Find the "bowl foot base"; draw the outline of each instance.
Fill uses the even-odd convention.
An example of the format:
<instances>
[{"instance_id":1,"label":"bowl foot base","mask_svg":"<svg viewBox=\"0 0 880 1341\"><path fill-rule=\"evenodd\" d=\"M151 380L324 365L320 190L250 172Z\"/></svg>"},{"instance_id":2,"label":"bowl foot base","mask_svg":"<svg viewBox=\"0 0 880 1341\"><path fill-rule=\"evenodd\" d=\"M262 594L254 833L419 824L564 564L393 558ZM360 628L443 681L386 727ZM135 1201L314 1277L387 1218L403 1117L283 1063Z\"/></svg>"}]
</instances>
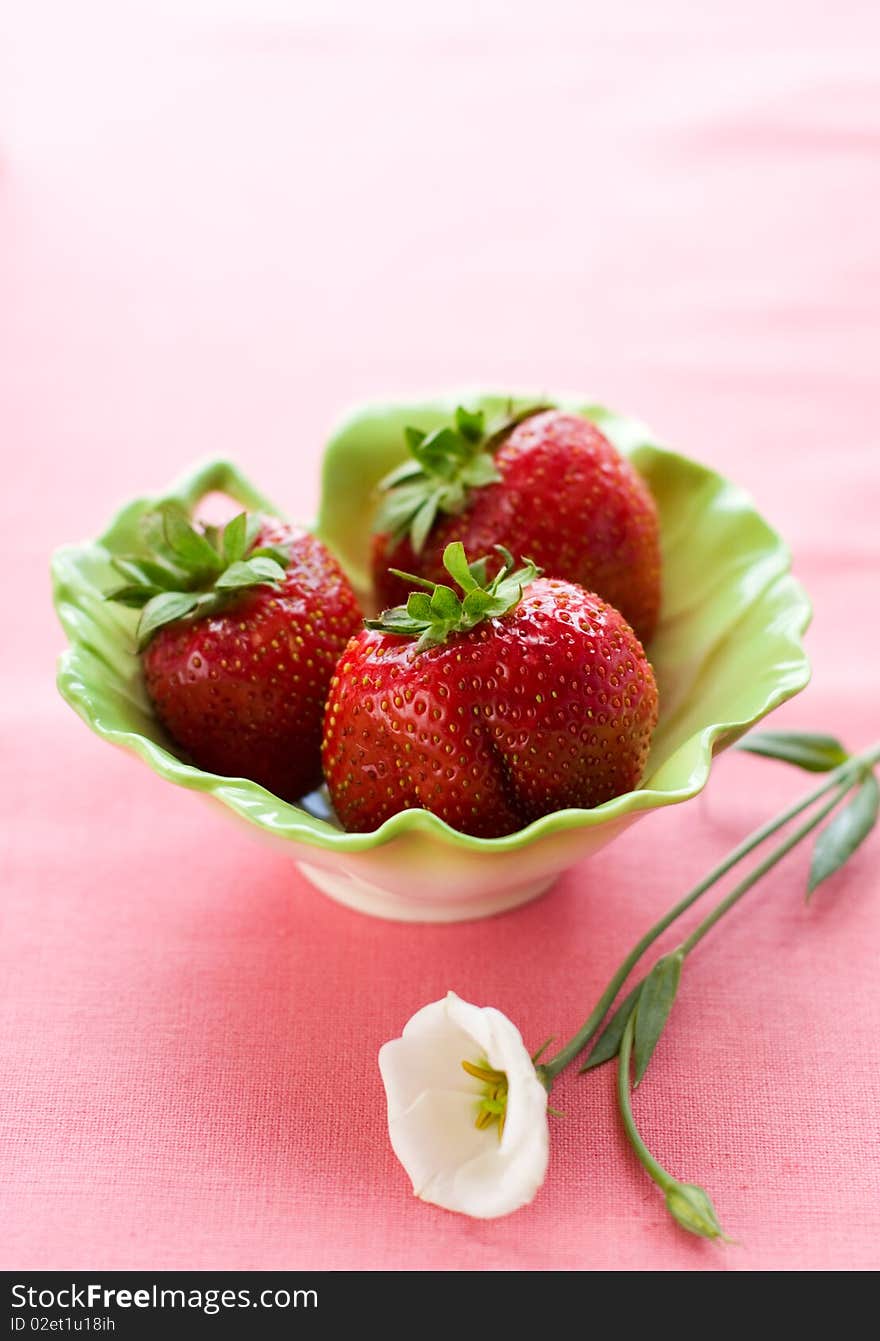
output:
<instances>
[{"instance_id":1,"label":"bowl foot base","mask_svg":"<svg viewBox=\"0 0 880 1341\"><path fill-rule=\"evenodd\" d=\"M392 892L354 876L332 872L305 862L298 862L299 871L315 886L334 900L361 913L393 921L446 923L473 920L504 912L536 898L547 890L557 878L556 874L529 883L456 903L452 903L447 899L441 902L419 901Z\"/></svg>"}]
</instances>

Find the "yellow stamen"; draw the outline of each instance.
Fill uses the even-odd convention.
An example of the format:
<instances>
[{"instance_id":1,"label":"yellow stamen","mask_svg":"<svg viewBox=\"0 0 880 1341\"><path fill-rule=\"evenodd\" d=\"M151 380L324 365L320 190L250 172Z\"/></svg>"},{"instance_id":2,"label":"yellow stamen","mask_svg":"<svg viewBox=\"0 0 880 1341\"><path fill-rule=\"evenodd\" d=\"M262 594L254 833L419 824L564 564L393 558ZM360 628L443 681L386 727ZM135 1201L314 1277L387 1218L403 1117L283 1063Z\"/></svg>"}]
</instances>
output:
<instances>
[{"instance_id":1,"label":"yellow stamen","mask_svg":"<svg viewBox=\"0 0 880 1341\"><path fill-rule=\"evenodd\" d=\"M506 1077L505 1073L495 1070L487 1066L485 1067L474 1064L464 1059L461 1063L462 1068L471 1076L488 1084L497 1085L502 1082L506 1082Z\"/></svg>"},{"instance_id":2,"label":"yellow stamen","mask_svg":"<svg viewBox=\"0 0 880 1341\"><path fill-rule=\"evenodd\" d=\"M493 1068L482 1057L477 1064L463 1059L461 1066L467 1074L482 1082L484 1086L484 1095L478 1104L475 1125L478 1130L486 1130L494 1123L498 1123L498 1136L500 1141L503 1134L506 1116L506 1106L508 1095L508 1079L506 1073Z\"/></svg>"}]
</instances>

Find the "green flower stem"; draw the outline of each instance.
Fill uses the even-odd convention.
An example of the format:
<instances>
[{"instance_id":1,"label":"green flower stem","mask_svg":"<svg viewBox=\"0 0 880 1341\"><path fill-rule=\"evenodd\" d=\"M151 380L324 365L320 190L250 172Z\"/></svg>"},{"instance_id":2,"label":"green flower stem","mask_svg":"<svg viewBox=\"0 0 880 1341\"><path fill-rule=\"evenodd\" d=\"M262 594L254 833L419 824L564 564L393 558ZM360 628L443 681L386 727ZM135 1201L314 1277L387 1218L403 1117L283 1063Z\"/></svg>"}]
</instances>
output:
<instances>
[{"instance_id":1,"label":"green flower stem","mask_svg":"<svg viewBox=\"0 0 880 1341\"><path fill-rule=\"evenodd\" d=\"M654 1157L645 1144L636 1126L631 1103L631 1058L639 1010L637 1005L629 1017L621 1040L618 1062L617 1089L619 1110L628 1142L647 1173L664 1194L667 1208L674 1219L688 1231L708 1239L725 1238L707 1193L696 1185L679 1183ZM680 946L679 953L684 957L691 952L719 920L775 865L780 861L835 808L851 788L854 779L851 775L839 782L830 799L802 825L782 842L723 899Z\"/></svg>"},{"instance_id":2,"label":"green flower stem","mask_svg":"<svg viewBox=\"0 0 880 1341\"><path fill-rule=\"evenodd\" d=\"M631 1055L634 1036L636 1013L632 1012L624 1032L620 1047L618 1071L618 1094L619 1108L627 1138L637 1157L651 1178L665 1193L677 1183L676 1179L660 1165L647 1148L636 1126L632 1111L630 1081Z\"/></svg>"},{"instance_id":3,"label":"green flower stem","mask_svg":"<svg viewBox=\"0 0 880 1341\"><path fill-rule=\"evenodd\" d=\"M860 755L854 756L827 775L822 785L785 811L756 830L728 854L712 871L650 928L620 965L584 1025L551 1060L539 1066L538 1071L547 1088L562 1071L575 1060L595 1036L620 989L639 960L660 935L735 865L776 832L835 788L848 789L856 778L863 776L880 758L880 743ZM797 832L789 843L766 863L762 863L751 882L759 878L813 827L813 823ZM720 904L711 924L701 931L700 939L727 909ZM734 902L747 891L739 887L728 898ZM839 802L839 794L828 809ZM828 812L824 809L819 820Z\"/></svg>"},{"instance_id":4,"label":"green flower stem","mask_svg":"<svg viewBox=\"0 0 880 1341\"><path fill-rule=\"evenodd\" d=\"M631 1081L630 1077L631 1057L636 1026L637 1009L630 1015L621 1042L618 1063L617 1092L619 1110L628 1142L649 1176L664 1194L666 1209L681 1227L702 1238L730 1242L720 1226L713 1204L704 1189L698 1185L680 1182L659 1163L647 1148L635 1123L631 1103Z\"/></svg>"},{"instance_id":5,"label":"green flower stem","mask_svg":"<svg viewBox=\"0 0 880 1341\"><path fill-rule=\"evenodd\" d=\"M726 913L774 866L781 860L834 809L850 789L853 779L848 779L841 784L828 802L804 824L799 827L750 872L730 893L723 898L713 910L684 941L680 948L683 955L688 955Z\"/></svg>"}]
</instances>

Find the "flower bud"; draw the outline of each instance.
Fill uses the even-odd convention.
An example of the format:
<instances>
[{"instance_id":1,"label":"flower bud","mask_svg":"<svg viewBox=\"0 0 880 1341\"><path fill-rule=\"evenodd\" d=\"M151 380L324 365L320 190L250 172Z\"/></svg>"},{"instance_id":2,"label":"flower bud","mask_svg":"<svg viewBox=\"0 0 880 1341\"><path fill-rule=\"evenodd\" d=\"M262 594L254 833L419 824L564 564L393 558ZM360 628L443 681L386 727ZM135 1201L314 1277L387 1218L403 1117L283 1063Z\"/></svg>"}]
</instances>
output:
<instances>
[{"instance_id":1,"label":"flower bud","mask_svg":"<svg viewBox=\"0 0 880 1341\"><path fill-rule=\"evenodd\" d=\"M672 1183L668 1188L665 1195L666 1207L677 1223L690 1232L709 1239L721 1239L727 1241L718 1221L717 1216L708 1194L699 1185L683 1183Z\"/></svg>"}]
</instances>

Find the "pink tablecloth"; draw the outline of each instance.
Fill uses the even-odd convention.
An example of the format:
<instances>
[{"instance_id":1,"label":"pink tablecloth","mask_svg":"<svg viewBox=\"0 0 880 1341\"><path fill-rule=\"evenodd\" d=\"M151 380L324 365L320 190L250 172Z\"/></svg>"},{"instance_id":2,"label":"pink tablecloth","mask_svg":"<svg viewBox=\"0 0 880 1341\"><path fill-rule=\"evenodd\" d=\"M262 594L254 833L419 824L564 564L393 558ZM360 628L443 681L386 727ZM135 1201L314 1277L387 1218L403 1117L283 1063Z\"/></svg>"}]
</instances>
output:
<instances>
[{"instance_id":1,"label":"pink tablecloth","mask_svg":"<svg viewBox=\"0 0 880 1341\"><path fill-rule=\"evenodd\" d=\"M707 1185L738 1247L708 1246L676 1230L619 1136L608 1071L560 1086L549 1179L533 1206L500 1223L471 1223L415 1202L388 1146L375 1053L414 1009L448 989L511 1013L529 1041L572 1030L633 938L735 841L805 783L779 765L733 756L719 761L703 798L646 820L533 906L487 923L442 928L383 925L339 908L307 886L287 860L91 736L53 691L53 661L63 642L49 607L45 565L54 544L94 533L121 499L163 482L198 456L226 452L303 517L314 508L321 437L342 407L369 394L469 382L574 387L647 419L665 439L738 479L787 535L815 604L813 685L777 722L838 732L856 747L879 735L878 169L880 140L876 5L746 1L736 6L447 3L431 12L403 3L254 0L137 5L16 5L0 42L0 438L6 491L0 713L2 789L0 1254L7 1267L591 1267L745 1268L880 1266L880 1087L876 1051L880 902L876 840L805 909L805 854L796 854L692 961L673 1023L636 1105L656 1151L674 1171Z\"/></svg>"}]
</instances>

